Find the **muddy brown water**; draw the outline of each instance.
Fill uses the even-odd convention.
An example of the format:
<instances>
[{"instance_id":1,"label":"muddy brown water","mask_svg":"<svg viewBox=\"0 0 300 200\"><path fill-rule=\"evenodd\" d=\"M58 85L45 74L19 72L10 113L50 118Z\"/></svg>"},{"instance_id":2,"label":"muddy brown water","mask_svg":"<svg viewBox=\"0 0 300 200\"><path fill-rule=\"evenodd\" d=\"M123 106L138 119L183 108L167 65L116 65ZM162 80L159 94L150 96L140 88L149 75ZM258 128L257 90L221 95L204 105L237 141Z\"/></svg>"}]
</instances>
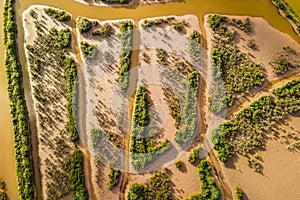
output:
<instances>
[{"instance_id":1,"label":"muddy brown water","mask_svg":"<svg viewBox=\"0 0 300 200\"><path fill-rule=\"evenodd\" d=\"M24 32L22 26L22 21L21 16L23 11L27 9L30 5L38 4L52 6L66 10L73 14L73 20L80 16L85 16L91 18L97 18L101 20L131 18L135 20L139 20L143 18L170 15L196 14L199 18L201 28L203 28L203 23L204 15L208 13L215 13L235 15L261 16L267 20L271 26L283 32L288 34L300 44L300 39L293 31L289 23L282 17L278 13L276 8L271 4L269 0L218 0L187 0L180 2L174 2L158 4L134 6L125 8L103 7L90 6L81 4L72 0L29 0L23 1L17 0L15 7L16 9L18 28L18 46L20 59L23 69L25 94L28 103L31 120L34 120L33 109L30 105L32 105L32 101L27 68L25 61L24 46ZM1 127L0 136L1 140L0 149L0 178L6 182L7 193L11 200L18 200L16 177L14 156L13 143L13 135L11 123L11 116L9 112L9 105L3 59L0 59L0 121ZM294 9L300 16L300 3L296 0L287 0ZM0 57L4 58L4 47L1 41L0 46ZM0 12L3 13L3 8L4 0L0 0ZM3 38L3 32L1 27L0 32L0 37ZM0 23L2 28L2 17ZM34 155L36 159L38 156Z\"/></svg>"}]
</instances>

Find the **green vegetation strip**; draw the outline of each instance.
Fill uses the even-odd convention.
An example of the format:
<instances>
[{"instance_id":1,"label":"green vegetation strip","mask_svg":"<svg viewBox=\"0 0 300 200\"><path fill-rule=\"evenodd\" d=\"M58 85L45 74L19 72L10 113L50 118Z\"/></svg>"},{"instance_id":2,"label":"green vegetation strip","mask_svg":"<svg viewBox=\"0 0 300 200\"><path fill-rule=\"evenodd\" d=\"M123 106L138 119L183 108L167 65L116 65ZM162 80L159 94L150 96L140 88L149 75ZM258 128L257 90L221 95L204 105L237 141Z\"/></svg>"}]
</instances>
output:
<instances>
[{"instance_id":1,"label":"green vegetation strip","mask_svg":"<svg viewBox=\"0 0 300 200\"><path fill-rule=\"evenodd\" d=\"M76 141L79 139L79 135L77 129L76 121L75 116L76 116L77 100L77 71L75 62L73 58L69 57L65 59L65 64L64 68L65 72L65 76L67 81L67 94L66 98L67 102L66 105L67 109L68 125L68 130L70 137L71 141Z\"/></svg>"},{"instance_id":2,"label":"green vegetation strip","mask_svg":"<svg viewBox=\"0 0 300 200\"><path fill-rule=\"evenodd\" d=\"M158 155L162 154L167 151L170 147L170 141L166 140L158 144L154 144L151 140L152 139L147 137L148 127L150 121L148 109L149 109L149 102L146 88L141 87L137 90L136 95L134 108L133 121L132 135L131 137L130 150L132 153L132 164L134 168L138 170L143 168L149 163L150 163L158 157Z\"/></svg>"},{"instance_id":3,"label":"green vegetation strip","mask_svg":"<svg viewBox=\"0 0 300 200\"><path fill-rule=\"evenodd\" d=\"M238 153L244 156L251 155L249 154L259 147L264 147L265 143L264 137L269 133L276 134L273 126L277 124L287 116L300 110L300 103L299 99L300 95L300 79L294 80L281 87L274 90L273 93L275 94L276 98L269 96L262 96L259 100L255 101L248 107L242 110L234 117L230 120L221 124L218 128L213 131L212 138L214 145L214 149L218 151L218 157L222 162L226 162L234 153ZM254 160L248 158L248 163L251 167L255 167L256 172L260 170Z\"/></svg>"},{"instance_id":4,"label":"green vegetation strip","mask_svg":"<svg viewBox=\"0 0 300 200\"><path fill-rule=\"evenodd\" d=\"M165 170L161 170L157 172L156 172L154 176L153 176L142 185L143 184L133 183L130 187L130 191L129 191L127 199L130 200L155 200L153 199L160 200L170 200L172 199L171 192L171 181L166 171Z\"/></svg>"},{"instance_id":5,"label":"green vegetation strip","mask_svg":"<svg viewBox=\"0 0 300 200\"><path fill-rule=\"evenodd\" d=\"M3 22L4 39L5 51L5 67L7 78L9 101L10 99L10 111L12 115L12 119L14 135L14 141L16 168L17 172L18 192L20 199L34 199L33 178L33 171L30 139L29 122L24 94L24 91L22 85L22 75L20 63L19 64L17 53L17 45L16 41L17 33L17 26L15 22L15 14L13 5L15 0L6 0L4 5Z\"/></svg>"},{"instance_id":6,"label":"green vegetation strip","mask_svg":"<svg viewBox=\"0 0 300 200\"><path fill-rule=\"evenodd\" d=\"M200 77L199 73L195 71L191 73L188 77L187 84L186 83L187 91L185 96L185 100L184 104L182 117L183 121L183 125L180 129L176 131L175 136L175 141L180 144L183 144L191 140L196 131L197 127L197 100L199 87Z\"/></svg>"},{"instance_id":7,"label":"green vegetation strip","mask_svg":"<svg viewBox=\"0 0 300 200\"><path fill-rule=\"evenodd\" d=\"M219 190L216 185L215 181L211 173L211 170L212 168L207 160L203 160L199 163L198 170L198 174L200 178L201 184L201 194L194 194L192 195L188 198L185 200L217 200L221 199L221 194Z\"/></svg>"},{"instance_id":8,"label":"green vegetation strip","mask_svg":"<svg viewBox=\"0 0 300 200\"><path fill-rule=\"evenodd\" d=\"M133 26L131 21L122 21L119 26L121 34L121 43L120 62L120 67L118 79L119 85L122 91L124 91L128 88L129 80L129 72L131 65L132 46Z\"/></svg>"},{"instance_id":9,"label":"green vegetation strip","mask_svg":"<svg viewBox=\"0 0 300 200\"><path fill-rule=\"evenodd\" d=\"M75 191L75 193L73 197L74 200L88 200L88 193L85 187L85 182L83 166L83 155L81 151L79 149L75 148L72 153L71 156L71 172L70 176L73 184L73 188Z\"/></svg>"},{"instance_id":10,"label":"green vegetation strip","mask_svg":"<svg viewBox=\"0 0 300 200\"><path fill-rule=\"evenodd\" d=\"M283 12L285 17L289 19L295 24L296 28L296 30L295 30L299 35L300 31L300 19L299 17L294 11L291 7L286 0L271 0L276 6L277 8Z\"/></svg>"}]
</instances>

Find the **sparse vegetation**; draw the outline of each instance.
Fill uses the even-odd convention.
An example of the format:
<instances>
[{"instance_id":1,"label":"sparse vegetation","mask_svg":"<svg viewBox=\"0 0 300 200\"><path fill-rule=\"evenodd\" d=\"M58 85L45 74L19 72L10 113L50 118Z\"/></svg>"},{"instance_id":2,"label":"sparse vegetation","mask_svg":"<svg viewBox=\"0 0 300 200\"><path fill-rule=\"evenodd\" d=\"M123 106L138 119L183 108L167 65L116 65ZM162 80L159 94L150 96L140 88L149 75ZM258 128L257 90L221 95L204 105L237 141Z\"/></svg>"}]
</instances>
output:
<instances>
[{"instance_id":1,"label":"sparse vegetation","mask_svg":"<svg viewBox=\"0 0 300 200\"><path fill-rule=\"evenodd\" d=\"M221 194L219 190L216 185L215 181L211 173L212 168L207 160L203 160L199 163L198 168L198 174L200 178L201 184L201 193L199 194L194 194L192 195L188 198L185 200L217 200L221 199Z\"/></svg>"},{"instance_id":2,"label":"sparse vegetation","mask_svg":"<svg viewBox=\"0 0 300 200\"><path fill-rule=\"evenodd\" d=\"M33 173L30 138L29 125L28 127L29 122L23 88L22 85L22 73L20 64L18 58L17 45L16 41L17 33L17 25L15 22L14 0L6 0L5 2L3 16L3 28L4 36L3 40L5 48L5 58L4 63L6 74L8 94L10 103L10 112L12 116L12 121L14 137L14 148L15 156L19 199L34 199L33 178Z\"/></svg>"},{"instance_id":3,"label":"sparse vegetation","mask_svg":"<svg viewBox=\"0 0 300 200\"><path fill-rule=\"evenodd\" d=\"M49 8L45 8L44 10L46 14L58 20L59 21L69 21L71 18L70 14L69 14L65 11L57 9Z\"/></svg>"},{"instance_id":4,"label":"sparse vegetation","mask_svg":"<svg viewBox=\"0 0 300 200\"><path fill-rule=\"evenodd\" d=\"M279 57L277 57L272 64L271 64L273 68L273 72L277 75L282 75L284 74L292 68L295 67L287 60L288 59L282 56Z\"/></svg>"},{"instance_id":5,"label":"sparse vegetation","mask_svg":"<svg viewBox=\"0 0 300 200\"><path fill-rule=\"evenodd\" d=\"M92 45L87 42L81 42L80 44L80 48L84 58L87 59L91 60L91 59L95 58L95 57L97 53L97 49L96 45Z\"/></svg>"},{"instance_id":6,"label":"sparse vegetation","mask_svg":"<svg viewBox=\"0 0 300 200\"><path fill-rule=\"evenodd\" d=\"M81 34L89 32L91 30L93 23L89 20L86 18L82 17L78 17L76 22L79 30Z\"/></svg>"},{"instance_id":7,"label":"sparse vegetation","mask_svg":"<svg viewBox=\"0 0 300 200\"><path fill-rule=\"evenodd\" d=\"M179 99L169 88L163 87L163 91L165 98L166 102L167 102L169 109L169 111L171 115L175 120L175 126L178 130L180 123L181 119L180 112L180 108Z\"/></svg>"},{"instance_id":8,"label":"sparse vegetation","mask_svg":"<svg viewBox=\"0 0 300 200\"><path fill-rule=\"evenodd\" d=\"M274 132L273 126L277 124L289 114L291 114L300 110L300 104L298 99L300 87L300 80L299 79L290 82L283 86L273 91L276 97L276 99L270 96L262 96L259 100L255 101L248 107L242 110L230 120L222 124L212 132L212 140L214 144L214 149L218 150L218 157L222 162L226 162L233 154L238 153L248 158L248 165L256 171L261 173L262 167L259 161L262 159L253 158L249 157L252 153L256 151L258 147L264 147L266 135Z\"/></svg>"},{"instance_id":9,"label":"sparse vegetation","mask_svg":"<svg viewBox=\"0 0 300 200\"><path fill-rule=\"evenodd\" d=\"M215 34L213 41L214 42L211 53L212 63L212 76L215 84L214 85L213 91L210 97L210 105L214 113L218 114L228 107L233 106L238 95L242 95L254 88L259 87L264 83L265 79L263 71L261 66L253 62L246 54L242 52L234 45L232 43L235 33L227 28L226 23L229 20L225 17L216 15L209 15L209 24Z\"/></svg>"},{"instance_id":10,"label":"sparse vegetation","mask_svg":"<svg viewBox=\"0 0 300 200\"><path fill-rule=\"evenodd\" d=\"M245 18L247 19L243 22L242 20L236 19L232 19L230 22L230 24L238 28L248 34L250 34L252 31L252 26L251 26L249 18Z\"/></svg>"},{"instance_id":11,"label":"sparse vegetation","mask_svg":"<svg viewBox=\"0 0 300 200\"><path fill-rule=\"evenodd\" d=\"M118 79L119 85L122 91L124 91L127 89L129 82L129 72L131 65L132 44L132 32L133 26L131 21L122 21L119 26L121 33L121 44L120 63L120 67Z\"/></svg>"}]
</instances>

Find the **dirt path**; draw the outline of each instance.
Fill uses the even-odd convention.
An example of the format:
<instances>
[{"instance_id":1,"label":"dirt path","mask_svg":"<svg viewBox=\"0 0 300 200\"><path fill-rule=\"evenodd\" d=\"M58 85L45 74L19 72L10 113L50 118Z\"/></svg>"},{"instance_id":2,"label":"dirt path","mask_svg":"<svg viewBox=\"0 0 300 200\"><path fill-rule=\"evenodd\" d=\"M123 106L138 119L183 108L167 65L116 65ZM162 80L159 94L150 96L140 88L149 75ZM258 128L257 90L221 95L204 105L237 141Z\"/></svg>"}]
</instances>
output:
<instances>
[{"instance_id":1,"label":"dirt path","mask_svg":"<svg viewBox=\"0 0 300 200\"><path fill-rule=\"evenodd\" d=\"M81 142L78 143L79 146L84 156L84 170L86 185L89 195L89 199L93 200L97 200L95 191L92 182L92 176L91 157L88 146L88 142L87 140L88 136L86 130L86 118L85 120L86 112L86 93L85 91L86 85L83 72L82 70L83 64L80 54L80 50L77 38L76 25L76 19L72 18L71 24L72 30L73 45L74 45L75 52L77 64L77 72L78 83L77 81L78 89L78 102L77 109L78 122L77 120L78 133L80 136Z\"/></svg>"}]
</instances>

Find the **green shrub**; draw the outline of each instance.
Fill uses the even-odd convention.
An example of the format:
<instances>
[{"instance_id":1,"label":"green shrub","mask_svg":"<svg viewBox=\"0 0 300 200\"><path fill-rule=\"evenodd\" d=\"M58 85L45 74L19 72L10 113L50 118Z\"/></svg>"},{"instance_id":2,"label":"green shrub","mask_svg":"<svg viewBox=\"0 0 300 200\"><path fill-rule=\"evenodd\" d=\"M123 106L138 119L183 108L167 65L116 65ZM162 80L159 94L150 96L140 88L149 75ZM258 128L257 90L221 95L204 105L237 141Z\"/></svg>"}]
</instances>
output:
<instances>
[{"instance_id":1,"label":"green shrub","mask_svg":"<svg viewBox=\"0 0 300 200\"><path fill-rule=\"evenodd\" d=\"M105 39L111 36L112 34L112 28L109 24L105 24L99 29L97 29L92 32L93 35L95 35L93 36L98 35L104 38Z\"/></svg>"},{"instance_id":2,"label":"green shrub","mask_svg":"<svg viewBox=\"0 0 300 200\"><path fill-rule=\"evenodd\" d=\"M179 160L180 161L176 161L175 164L176 168L181 168L183 164L183 162Z\"/></svg>"},{"instance_id":3,"label":"green shrub","mask_svg":"<svg viewBox=\"0 0 300 200\"><path fill-rule=\"evenodd\" d=\"M0 200L7 200L7 196L6 193L2 190L0 190Z\"/></svg>"},{"instance_id":4,"label":"green shrub","mask_svg":"<svg viewBox=\"0 0 300 200\"><path fill-rule=\"evenodd\" d=\"M145 197L146 188L142 185L137 183L133 183L130 187L130 192L129 190L127 199L130 200L143 200L147 199Z\"/></svg>"},{"instance_id":5,"label":"green shrub","mask_svg":"<svg viewBox=\"0 0 300 200\"><path fill-rule=\"evenodd\" d=\"M173 23L173 27L177 32L181 32L183 29L183 23L181 22L175 22Z\"/></svg>"},{"instance_id":6,"label":"green shrub","mask_svg":"<svg viewBox=\"0 0 300 200\"><path fill-rule=\"evenodd\" d=\"M85 33L89 32L92 27L93 23L86 18L82 17L78 17L76 22L79 29L80 33Z\"/></svg>"},{"instance_id":7,"label":"green shrub","mask_svg":"<svg viewBox=\"0 0 300 200\"><path fill-rule=\"evenodd\" d=\"M111 189L116 186L119 182L120 177L121 175L121 171L117 169L110 169L110 173L108 174L109 180L109 189Z\"/></svg>"},{"instance_id":8,"label":"green shrub","mask_svg":"<svg viewBox=\"0 0 300 200\"><path fill-rule=\"evenodd\" d=\"M202 148L201 146L194 148L190 154L188 158L188 160L191 164L195 164L195 163L200 157L200 155Z\"/></svg>"},{"instance_id":9,"label":"green shrub","mask_svg":"<svg viewBox=\"0 0 300 200\"><path fill-rule=\"evenodd\" d=\"M236 186L234 190L236 199L238 200L242 200L243 198L243 192L239 186Z\"/></svg>"},{"instance_id":10,"label":"green shrub","mask_svg":"<svg viewBox=\"0 0 300 200\"><path fill-rule=\"evenodd\" d=\"M69 14L65 11L60 10L51 8L45 8L44 10L46 13L48 15L52 17L53 17L59 21L69 21L71 18L70 14Z\"/></svg>"},{"instance_id":11,"label":"green shrub","mask_svg":"<svg viewBox=\"0 0 300 200\"><path fill-rule=\"evenodd\" d=\"M87 42L81 42L80 44L80 48L84 58L87 59L92 59L96 56L97 52L97 48L96 45L92 45Z\"/></svg>"}]
</instances>

